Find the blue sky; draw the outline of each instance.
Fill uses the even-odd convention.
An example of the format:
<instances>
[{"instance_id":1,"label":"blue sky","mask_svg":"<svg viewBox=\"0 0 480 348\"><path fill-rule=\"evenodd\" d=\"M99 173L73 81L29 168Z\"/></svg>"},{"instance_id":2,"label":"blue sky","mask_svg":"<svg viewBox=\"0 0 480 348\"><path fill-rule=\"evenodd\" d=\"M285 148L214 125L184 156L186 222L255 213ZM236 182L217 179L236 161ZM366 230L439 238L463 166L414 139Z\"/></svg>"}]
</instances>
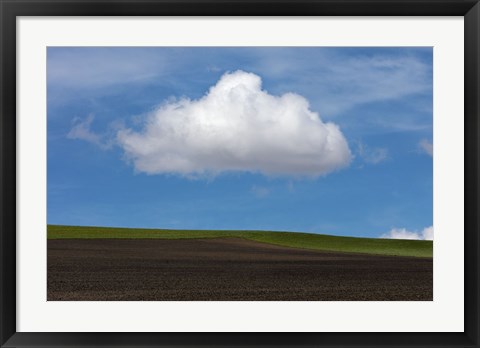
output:
<instances>
[{"instance_id":1,"label":"blue sky","mask_svg":"<svg viewBox=\"0 0 480 348\"><path fill-rule=\"evenodd\" d=\"M48 192L48 224L191 229L237 229L298 231L353 236L424 239L433 239L433 183L432 48L260 48L256 47L234 48L140 48L50 47L47 52Z\"/></svg>"}]
</instances>

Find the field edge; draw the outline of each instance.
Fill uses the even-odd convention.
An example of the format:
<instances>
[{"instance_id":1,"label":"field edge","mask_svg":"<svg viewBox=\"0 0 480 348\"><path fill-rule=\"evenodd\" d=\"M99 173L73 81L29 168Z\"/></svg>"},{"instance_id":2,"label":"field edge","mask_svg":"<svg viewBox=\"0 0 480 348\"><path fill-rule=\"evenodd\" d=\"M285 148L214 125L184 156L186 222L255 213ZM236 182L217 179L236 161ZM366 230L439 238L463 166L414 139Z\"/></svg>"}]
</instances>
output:
<instances>
[{"instance_id":1,"label":"field edge","mask_svg":"<svg viewBox=\"0 0 480 348\"><path fill-rule=\"evenodd\" d=\"M433 241L370 238L348 237L300 232L260 231L230 230L183 230L161 229L129 228L84 226L47 225L47 239L198 239L235 237L275 245L300 249L324 251L392 256L399 256L433 258Z\"/></svg>"}]
</instances>

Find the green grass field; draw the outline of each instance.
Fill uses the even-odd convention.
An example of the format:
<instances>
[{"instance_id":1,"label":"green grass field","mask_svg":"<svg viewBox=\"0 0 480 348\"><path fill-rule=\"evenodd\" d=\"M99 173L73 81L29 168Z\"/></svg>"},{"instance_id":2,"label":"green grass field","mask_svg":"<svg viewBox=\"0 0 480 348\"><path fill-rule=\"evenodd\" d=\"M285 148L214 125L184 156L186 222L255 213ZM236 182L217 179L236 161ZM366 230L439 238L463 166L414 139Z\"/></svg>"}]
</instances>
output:
<instances>
[{"instance_id":1,"label":"green grass field","mask_svg":"<svg viewBox=\"0 0 480 348\"><path fill-rule=\"evenodd\" d=\"M366 238L344 237L296 232L250 231L206 230L174 230L94 227L47 225L48 239L93 239L97 238L120 239L182 239L234 237L289 247L327 251L362 253L382 255L425 257L431 258L433 254L433 241L427 241L382 239Z\"/></svg>"}]
</instances>

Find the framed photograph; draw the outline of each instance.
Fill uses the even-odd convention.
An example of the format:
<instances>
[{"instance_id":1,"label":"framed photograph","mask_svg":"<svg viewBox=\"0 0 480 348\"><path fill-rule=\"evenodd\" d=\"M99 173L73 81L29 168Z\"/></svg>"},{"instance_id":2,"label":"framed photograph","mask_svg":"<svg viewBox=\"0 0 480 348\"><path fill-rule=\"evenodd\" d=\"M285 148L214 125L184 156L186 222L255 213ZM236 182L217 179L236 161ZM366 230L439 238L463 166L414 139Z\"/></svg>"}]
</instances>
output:
<instances>
[{"instance_id":1,"label":"framed photograph","mask_svg":"<svg viewBox=\"0 0 480 348\"><path fill-rule=\"evenodd\" d=\"M298 2L170 1L0 1L1 30L1 277L0 347L74 346L197 347L316 346L479 347L478 181L480 6L477 1L302 1Z\"/></svg>"}]
</instances>

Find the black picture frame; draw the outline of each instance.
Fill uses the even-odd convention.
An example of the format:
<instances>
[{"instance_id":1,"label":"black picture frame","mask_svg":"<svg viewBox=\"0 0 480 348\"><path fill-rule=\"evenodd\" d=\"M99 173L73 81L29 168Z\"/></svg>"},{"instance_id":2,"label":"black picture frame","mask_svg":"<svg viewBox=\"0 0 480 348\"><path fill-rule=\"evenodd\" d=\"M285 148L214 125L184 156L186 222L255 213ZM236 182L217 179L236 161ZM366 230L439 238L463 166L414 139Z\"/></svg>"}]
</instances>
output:
<instances>
[{"instance_id":1,"label":"black picture frame","mask_svg":"<svg viewBox=\"0 0 480 348\"><path fill-rule=\"evenodd\" d=\"M79 0L31 0L24 1L0 0L1 43L0 126L1 137L0 148L1 164L0 255L1 278L0 291L0 347L52 347L57 346L74 347L193 347L197 346L214 347L358 347L362 346L409 347L479 347L479 239L478 210L479 122L480 90L479 86L480 44L480 6L477 0L325 0L177 0L101 0L97 1ZM230 333L31 333L16 331L16 120L16 17L21 16L146 16L154 16L232 16L305 16L460 16L464 16L465 64L465 145L465 305L464 312L465 329L463 333Z\"/></svg>"}]
</instances>

